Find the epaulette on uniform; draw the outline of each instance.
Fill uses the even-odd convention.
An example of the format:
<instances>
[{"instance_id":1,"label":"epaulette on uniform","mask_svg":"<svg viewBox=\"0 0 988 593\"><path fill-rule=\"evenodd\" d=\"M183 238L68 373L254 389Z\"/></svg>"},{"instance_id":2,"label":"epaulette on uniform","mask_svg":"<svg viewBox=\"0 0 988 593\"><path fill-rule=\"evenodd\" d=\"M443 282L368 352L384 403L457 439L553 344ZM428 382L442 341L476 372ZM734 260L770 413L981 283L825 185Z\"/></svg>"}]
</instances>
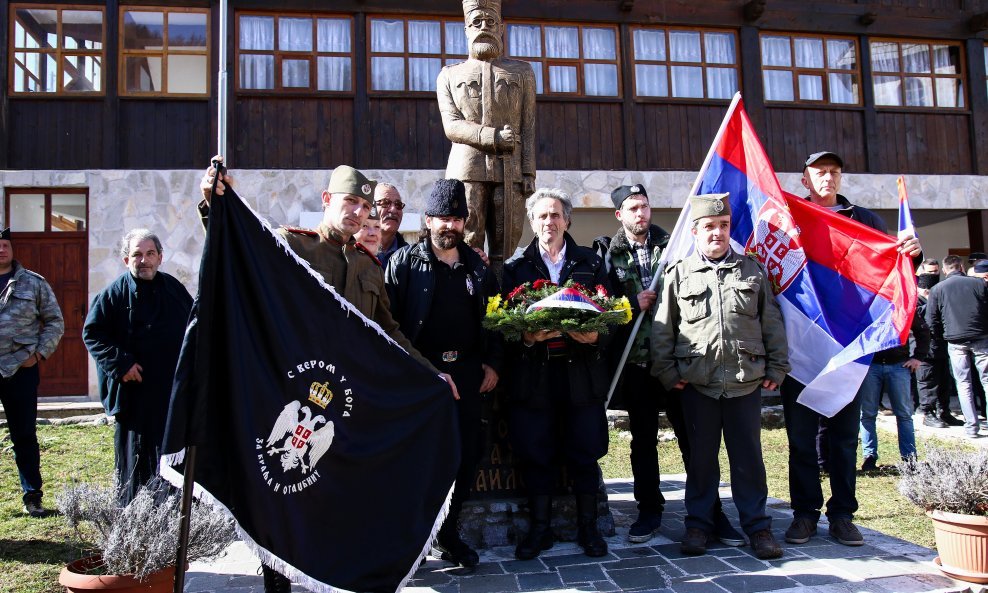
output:
<instances>
[{"instance_id":1,"label":"epaulette on uniform","mask_svg":"<svg viewBox=\"0 0 988 593\"><path fill-rule=\"evenodd\" d=\"M311 229L307 229L299 227L282 226L282 228L291 233L303 235L311 237L318 237L319 235L317 231Z\"/></svg>"},{"instance_id":2,"label":"epaulette on uniform","mask_svg":"<svg viewBox=\"0 0 988 593\"><path fill-rule=\"evenodd\" d=\"M357 250L363 252L374 260L380 267L384 267L382 263L369 249L358 242L355 242L355 246Z\"/></svg>"}]
</instances>

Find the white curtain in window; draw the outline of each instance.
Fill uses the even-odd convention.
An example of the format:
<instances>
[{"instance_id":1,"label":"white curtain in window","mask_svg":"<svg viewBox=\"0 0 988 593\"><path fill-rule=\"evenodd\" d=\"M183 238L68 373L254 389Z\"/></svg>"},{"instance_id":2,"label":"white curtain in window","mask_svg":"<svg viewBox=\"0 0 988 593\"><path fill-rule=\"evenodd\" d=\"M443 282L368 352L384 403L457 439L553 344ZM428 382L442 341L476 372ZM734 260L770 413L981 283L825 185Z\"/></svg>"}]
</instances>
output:
<instances>
[{"instance_id":1,"label":"white curtain in window","mask_svg":"<svg viewBox=\"0 0 988 593\"><path fill-rule=\"evenodd\" d=\"M416 53L437 54L441 54L441 23L437 21L408 21L409 49L409 53Z\"/></svg>"},{"instance_id":2,"label":"white curtain in window","mask_svg":"<svg viewBox=\"0 0 988 593\"><path fill-rule=\"evenodd\" d=\"M829 73L829 99L831 103L850 104L858 104L858 85L856 75L839 73Z\"/></svg>"},{"instance_id":3,"label":"white curtain in window","mask_svg":"<svg viewBox=\"0 0 988 593\"><path fill-rule=\"evenodd\" d=\"M279 49L283 51L312 51L312 20L309 18L289 18L281 17L278 22L279 36Z\"/></svg>"},{"instance_id":4,"label":"white curtain in window","mask_svg":"<svg viewBox=\"0 0 988 593\"><path fill-rule=\"evenodd\" d=\"M440 58L409 58L408 62L409 74L409 90L414 91L436 91L436 79L442 67L442 62Z\"/></svg>"},{"instance_id":5,"label":"white curtain in window","mask_svg":"<svg viewBox=\"0 0 988 593\"><path fill-rule=\"evenodd\" d=\"M898 106L902 105L901 95L900 91L901 87L901 79L897 76L887 76L873 75L875 100L876 105Z\"/></svg>"},{"instance_id":6,"label":"white curtain in window","mask_svg":"<svg viewBox=\"0 0 988 593\"><path fill-rule=\"evenodd\" d=\"M706 62L712 64L736 64L734 35L730 33L704 33L704 42L706 53Z\"/></svg>"},{"instance_id":7,"label":"white curtain in window","mask_svg":"<svg viewBox=\"0 0 988 593\"><path fill-rule=\"evenodd\" d=\"M564 58L579 59L579 40L578 29L574 27L545 27L545 36L546 56L552 58Z\"/></svg>"},{"instance_id":8,"label":"white curtain in window","mask_svg":"<svg viewBox=\"0 0 988 593\"><path fill-rule=\"evenodd\" d=\"M730 99L738 91L737 76L737 71L733 68L718 68L710 67L706 69L707 83L707 88L708 98L717 99Z\"/></svg>"},{"instance_id":9,"label":"white curtain in window","mask_svg":"<svg viewBox=\"0 0 988 593\"><path fill-rule=\"evenodd\" d=\"M309 88L309 60L287 59L283 59L281 63L282 77L282 86L287 89L292 88L298 88L305 89Z\"/></svg>"},{"instance_id":10,"label":"white curtain in window","mask_svg":"<svg viewBox=\"0 0 988 593\"><path fill-rule=\"evenodd\" d=\"M799 99L806 101L823 101L823 79L822 75L814 74L800 74L798 78L799 92Z\"/></svg>"},{"instance_id":11,"label":"white curtain in window","mask_svg":"<svg viewBox=\"0 0 988 593\"><path fill-rule=\"evenodd\" d=\"M444 23L445 33L445 53L449 55L465 56L468 53L463 21L448 21Z\"/></svg>"},{"instance_id":12,"label":"white curtain in window","mask_svg":"<svg viewBox=\"0 0 988 593\"><path fill-rule=\"evenodd\" d=\"M347 53L351 52L350 29L350 21L347 19L334 19L322 18L317 20L317 51L322 52Z\"/></svg>"},{"instance_id":13,"label":"white curtain in window","mask_svg":"<svg viewBox=\"0 0 988 593\"><path fill-rule=\"evenodd\" d=\"M831 69L856 69L857 61L854 41L837 39L838 40L827 40L827 67Z\"/></svg>"},{"instance_id":14,"label":"white curtain in window","mask_svg":"<svg viewBox=\"0 0 988 593\"><path fill-rule=\"evenodd\" d=\"M239 70L240 88L245 89L274 89L274 57L269 55L240 54Z\"/></svg>"},{"instance_id":15,"label":"white curtain in window","mask_svg":"<svg viewBox=\"0 0 988 593\"><path fill-rule=\"evenodd\" d=\"M671 61L680 62L701 62L700 32L688 31L670 31L669 36Z\"/></svg>"},{"instance_id":16,"label":"white curtain in window","mask_svg":"<svg viewBox=\"0 0 988 593\"><path fill-rule=\"evenodd\" d=\"M373 19L371 22L371 51L382 53L404 53L404 23L399 20L393 20Z\"/></svg>"},{"instance_id":17,"label":"white curtain in window","mask_svg":"<svg viewBox=\"0 0 988 593\"><path fill-rule=\"evenodd\" d=\"M893 42L871 42L870 46L871 50L872 71L876 72L900 72L898 50L898 44Z\"/></svg>"},{"instance_id":18,"label":"white curtain in window","mask_svg":"<svg viewBox=\"0 0 988 593\"><path fill-rule=\"evenodd\" d=\"M823 40L814 38L796 38L794 42L795 62L797 67L804 68L824 68L823 49Z\"/></svg>"},{"instance_id":19,"label":"white curtain in window","mask_svg":"<svg viewBox=\"0 0 988 593\"><path fill-rule=\"evenodd\" d=\"M667 67L663 65L643 64L636 64L635 68L636 84L636 95L644 97L664 97L668 96Z\"/></svg>"},{"instance_id":20,"label":"white curtain in window","mask_svg":"<svg viewBox=\"0 0 988 593\"><path fill-rule=\"evenodd\" d=\"M549 79L550 91L556 93L574 93L578 92L577 79L577 70L575 66L549 66Z\"/></svg>"},{"instance_id":21,"label":"white curtain in window","mask_svg":"<svg viewBox=\"0 0 988 593\"><path fill-rule=\"evenodd\" d=\"M794 96L792 74L790 71L780 70L763 70L763 81L766 100L773 101L794 101Z\"/></svg>"},{"instance_id":22,"label":"white curtain in window","mask_svg":"<svg viewBox=\"0 0 988 593\"><path fill-rule=\"evenodd\" d=\"M531 66L535 75L536 85L536 94L544 94L543 79L543 66L541 62L530 61L528 62Z\"/></svg>"},{"instance_id":23,"label":"white curtain in window","mask_svg":"<svg viewBox=\"0 0 988 593\"><path fill-rule=\"evenodd\" d=\"M585 27L583 30L583 45L584 59L595 60L616 60L616 33L614 29Z\"/></svg>"},{"instance_id":24,"label":"white curtain in window","mask_svg":"<svg viewBox=\"0 0 988 593\"><path fill-rule=\"evenodd\" d=\"M963 86L960 80L956 79L951 79L942 78L936 79L937 103L938 107L963 107Z\"/></svg>"},{"instance_id":25,"label":"white curtain in window","mask_svg":"<svg viewBox=\"0 0 988 593\"><path fill-rule=\"evenodd\" d=\"M957 47L942 45L933 45L934 72L938 74L959 74L959 52Z\"/></svg>"},{"instance_id":26,"label":"white curtain in window","mask_svg":"<svg viewBox=\"0 0 988 593\"><path fill-rule=\"evenodd\" d=\"M371 62L371 86L372 90L381 91L405 90L404 75L404 59L399 57L372 57Z\"/></svg>"},{"instance_id":27,"label":"white curtain in window","mask_svg":"<svg viewBox=\"0 0 988 593\"><path fill-rule=\"evenodd\" d=\"M916 77L910 76L904 78L905 84L905 97L907 106L933 106L932 83L932 79L925 77Z\"/></svg>"},{"instance_id":28,"label":"white curtain in window","mask_svg":"<svg viewBox=\"0 0 988 593\"><path fill-rule=\"evenodd\" d=\"M672 82L672 96L686 98L703 98L704 93L703 84L703 68L699 67L671 66Z\"/></svg>"},{"instance_id":29,"label":"white curtain in window","mask_svg":"<svg viewBox=\"0 0 988 593\"><path fill-rule=\"evenodd\" d=\"M762 66L783 66L788 67L792 65L790 43L789 37L767 36L761 38Z\"/></svg>"},{"instance_id":30,"label":"white curtain in window","mask_svg":"<svg viewBox=\"0 0 988 593\"><path fill-rule=\"evenodd\" d=\"M508 51L510 56L519 57L541 57L541 36L540 27L528 25L508 25Z\"/></svg>"},{"instance_id":31,"label":"white curtain in window","mask_svg":"<svg viewBox=\"0 0 988 593\"><path fill-rule=\"evenodd\" d=\"M666 61L665 31L657 30L638 29L634 31L633 41L634 43L634 55L636 60ZM988 62L988 56L985 61Z\"/></svg>"},{"instance_id":32,"label":"white curtain in window","mask_svg":"<svg viewBox=\"0 0 988 593\"><path fill-rule=\"evenodd\" d=\"M274 21L273 17L256 16L241 16L239 22L239 48L243 50L274 50Z\"/></svg>"},{"instance_id":33,"label":"white curtain in window","mask_svg":"<svg viewBox=\"0 0 988 593\"><path fill-rule=\"evenodd\" d=\"M901 46L904 71L914 73L928 73L931 71L930 64L930 46L926 44L915 44L903 43Z\"/></svg>"},{"instance_id":34,"label":"white curtain in window","mask_svg":"<svg viewBox=\"0 0 988 593\"><path fill-rule=\"evenodd\" d=\"M317 62L317 90L326 91L348 91L352 90L352 82L351 61L349 57L319 56Z\"/></svg>"},{"instance_id":35,"label":"white curtain in window","mask_svg":"<svg viewBox=\"0 0 988 593\"><path fill-rule=\"evenodd\" d=\"M584 66L584 74L585 94L591 96L606 96L613 97L618 95L618 82L617 68L616 64L585 63Z\"/></svg>"}]
</instances>

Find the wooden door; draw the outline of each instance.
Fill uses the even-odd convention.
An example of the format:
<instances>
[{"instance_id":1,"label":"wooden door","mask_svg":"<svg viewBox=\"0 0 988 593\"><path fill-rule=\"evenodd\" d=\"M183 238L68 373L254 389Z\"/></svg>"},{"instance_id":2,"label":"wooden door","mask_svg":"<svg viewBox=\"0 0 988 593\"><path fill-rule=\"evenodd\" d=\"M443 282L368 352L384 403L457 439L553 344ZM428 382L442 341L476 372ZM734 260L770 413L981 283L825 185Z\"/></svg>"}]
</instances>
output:
<instances>
[{"instance_id":1,"label":"wooden door","mask_svg":"<svg viewBox=\"0 0 988 593\"><path fill-rule=\"evenodd\" d=\"M88 393L88 355L80 333L88 310L88 231L86 222L88 207L88 192L77 188L67 189L8 189L4 220L10 222L14 259L26 268L44 276L53 289L65 322L65 332L55 352L41 367L41 380L38 392L40 396L84 395ZM44 216L25 216L26 211L44 207Z\"/></svg>"}]
</instances>

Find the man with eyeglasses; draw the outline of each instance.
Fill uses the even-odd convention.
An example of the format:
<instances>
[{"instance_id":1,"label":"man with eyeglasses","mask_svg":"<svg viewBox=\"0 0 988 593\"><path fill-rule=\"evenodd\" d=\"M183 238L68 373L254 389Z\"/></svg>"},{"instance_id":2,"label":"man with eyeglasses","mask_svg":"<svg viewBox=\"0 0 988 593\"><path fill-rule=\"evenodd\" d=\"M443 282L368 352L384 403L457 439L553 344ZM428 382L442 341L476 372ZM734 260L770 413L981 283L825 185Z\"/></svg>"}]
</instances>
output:
<instances>
[{"instance_id":1,"label":"man with eyeglasses","mask_svg":"<svg viewBox=\"0 0 988 593\"><path fill-rule=\"evenodd\" d=\"M381 239L380 244L380 250L377 255L382 265L386 268L389 258L399 249L408 244L401 235L399 231L403 215L404 203L397 188L393 185L386 183L378 183L374 192L374 203L380 218Z\"/></svg>"}]
</instances>

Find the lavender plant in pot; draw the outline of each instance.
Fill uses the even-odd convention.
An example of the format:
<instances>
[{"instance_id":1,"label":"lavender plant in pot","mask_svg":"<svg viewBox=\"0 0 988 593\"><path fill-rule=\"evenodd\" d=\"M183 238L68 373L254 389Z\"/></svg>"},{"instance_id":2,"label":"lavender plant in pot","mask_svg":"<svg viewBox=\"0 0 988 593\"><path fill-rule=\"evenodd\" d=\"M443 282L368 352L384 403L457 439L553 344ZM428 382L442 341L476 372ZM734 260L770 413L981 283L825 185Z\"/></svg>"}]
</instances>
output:
<instances>
[{"instance_id":1,"label":"lavender plant in pot","mask_svg":"<svg viewBox=\"0 0 988 593\"><path fill-rule=\"evenodd\" d=\"M938 557L935 561L944 573L954 578L975 583L988 583L988 449L971 450L952 447L929 446L924 459L900 463L899 491L908 499L924 509L933 521Z\"/></svg>"}]
</instances>

